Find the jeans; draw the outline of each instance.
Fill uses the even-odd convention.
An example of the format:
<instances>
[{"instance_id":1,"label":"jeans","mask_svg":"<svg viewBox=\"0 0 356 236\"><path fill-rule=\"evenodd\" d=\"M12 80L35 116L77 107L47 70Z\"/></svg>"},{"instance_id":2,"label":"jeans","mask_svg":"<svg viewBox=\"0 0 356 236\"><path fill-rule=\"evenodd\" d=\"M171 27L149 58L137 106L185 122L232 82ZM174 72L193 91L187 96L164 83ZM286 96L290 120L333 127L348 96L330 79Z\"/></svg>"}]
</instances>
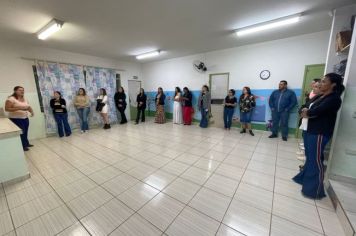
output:
<instances>
[{"instance_id":1,"label":"jeans","mask_svg":"<svg viewBox=\"0 0 356 236\"><path fill-rule=\"evenodd\" d=\"M231 128L233 113L234 115L234 109L232 108L226 108L225 106L224 111L224 118L223 116L224 122L224 128Z\"/></svg>"},{"instance_id":2,"label":"jeans","mask_svg":"<svg viewBox=\"0 0 356 236\"><path fill-rule=\"evenodd\" d=\"M139 123L140 116L141 114L141 122L145 122L145 109L142 109L138 108L137 111L136 123Z\"/></svg>"},{"instance_id":3,"label":"jeans","mask_svg":"<svg viewBox=\"0 0 356 236\"><path fill-rule=\"evenodd\" d=\"M324 159L324 150L326 145L330 139L330 135L324 135L312 134L305 132L304 135L306 161L302 171L292 179L296 182L302 185L302 193L306 196L314 199L318 199L322 198L326 196L323 183L324 179L324 167L323 163Z\"/></svg>"},{"instance_id":4,"label":"jeans","mask_svg":"<svg viewBox=\"0 0 356 236\"><path fill-rule=\"evenodd\" d=\"M208 111L204 110L206 109L201 109L201 116L200 127L203 128L207 128L208 126Z\"/></svg>"},{"instance_id":5,"label":"jeans","mask_svg":"<svg viewBox=\"0 0 356 236\"><path fill-rule=\"evenodd\" d=\"M68 122L68 114L66 113L56 113L55 112L54 117L57 123L58 133L60 137L62 137L64 136L63 129L63 127L66 135L66 136L70 136L71 134L71 129Z\"/></svg>"},{"instance_id":6,"label":"jeans","mask_svg":"<svg viewBox=\"0 0 356 236\"><path fill-rule=\"evenodd\" d=\"M15 124L22 130L22 134L20 136L23 148L25 149L25 148L29 147L30 143L29 145L28 137L29 119L27 118L23 119L11 118L9 119Z\"/></svg>"},{"instance_id":7,"label":"jeans","mask_svg":"<svg viewBox=\"0 0 356 236\"><path fill-rule=\"evenodd\" d=\"M84 130L89 130L88 121L88 117L90 110L89 106L84 108L78 108L77 110L79 117L81 121L81 130L86 131Z\"/></svg>"},{"instance_id":8,"label":"jeans","mask_svg":"<svg viewBox=\"0 0 356 236\"><path fill-rule=\"evenodd\" d=\"M281 129L282 137L288 138L288 130L289 112L287 111L278 112L276 111L272 111L272 119L273 123L272 128L272 134L274 135L278 135L279 126Z\"/></svg>"}]
</instances>

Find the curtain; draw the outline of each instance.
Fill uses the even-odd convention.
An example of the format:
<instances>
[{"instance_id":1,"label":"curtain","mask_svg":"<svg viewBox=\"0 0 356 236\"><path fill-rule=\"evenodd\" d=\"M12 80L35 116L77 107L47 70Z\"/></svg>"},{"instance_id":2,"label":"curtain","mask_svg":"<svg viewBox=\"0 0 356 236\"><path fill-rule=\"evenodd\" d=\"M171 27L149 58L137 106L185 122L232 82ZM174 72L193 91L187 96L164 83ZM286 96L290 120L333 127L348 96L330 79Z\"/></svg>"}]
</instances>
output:
<instances>
[{"instance_id":1,"label":"curtain","mask_svg":"<svg viewBox=\"0 0 356 236\"><path fill-rule=\"evenodd\" d=\"M91 110L90 123L97 124L103 123L99 113L95 111L96 103L96 99L99 94L100 87L106 90L108 98L108 105L109 107L108 112L109 118L111 123L114 123L118 121L116 109L114 101L114 95L116 91L116 71L112 69L85 66L84 69L86 72L86 83L87 93L90 98L94 100L91 104Z\"/></svg>"},{"instance_id":2,"label":"curtain","mask_svg":"<svg viewBox=\"0 0 356 236\"><path fill-rule=\"evenodd\" d=\"M57 91L61 92L62 96L66 101L67 105L68 116L68 120L71 128L75 128L79 127L79 118L77 114L76 110L73 104L73 100L77 92L80 87L85 87L85 81L83 71L83 66L67 64L56 63L40 62L36 62L38 80L43 102L47 133L53 133L57 132L57 126L53 116L52 110L50 107L50 101L53 96L53 92Z\"/></svg>"}]
</instances>

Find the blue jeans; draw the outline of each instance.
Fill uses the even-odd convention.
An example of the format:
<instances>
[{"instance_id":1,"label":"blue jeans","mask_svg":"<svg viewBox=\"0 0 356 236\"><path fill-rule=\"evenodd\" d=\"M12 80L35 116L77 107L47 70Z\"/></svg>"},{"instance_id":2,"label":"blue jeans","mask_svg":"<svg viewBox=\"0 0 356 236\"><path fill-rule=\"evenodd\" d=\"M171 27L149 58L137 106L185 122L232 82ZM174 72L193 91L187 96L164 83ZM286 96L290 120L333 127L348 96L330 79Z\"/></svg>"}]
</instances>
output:
<instances>
[{"instance_id":1,"label":"blue jeans","mask_svg":"<svg viewBox=\"0 0 356 236\"><path fill-rule=\"evenodd\" d=\"M207 128L208 126L208 111L205 111L205 109L201 109L201 116L200 127L203 128Z\"/></svg>"},{"instance_id":2,"label":"blue jeans","mask_svg":"<svg viewBox=\"0 0 356 236\"><path fill-rule=\"evenodd\" d=\"M323 183L324 179L324 168L323 164L324 158L324 150L326 145L330 139L330 136L326 135L322 135L312 134L305 132L304 135L306 161L302 171L293 178L294 181L302 185L302 193L306 196L314 199L318 199L322 198L326 196Z\"/></svg>"},{"instance_id":3,"label":"blue jeans","mask_svg":"<svg viewBox=\"0 0 356 236\"><path fill-rule=\"evenodd\" d=\"M272 111L272 122L273 120L272 129L272 134L274 135L278 135L279 127L280 127L282 135L282 137L288 137L288 130L289 112L287 111L278 112L276 111Z\"/></svg>"},{"instance_id":4,"label":"blue jeans","mask_svg":"<svg viewBox=\"0 0 356 236\"><path fill-rule=\"evenodd\" d=\"M68 114L66 113L56 113L55 112L54 117L57 123L58 133L60 137L62 137L64 136L63 129L63 127L66 135L66 136L70 136L71 134L71 129L68 122Z\"/></svg>"},{"instance_id":5,"label":"blue jeans","mask_svg":"<svg viewBox=\"0 0 356 236\"><path fill-rule=\"evenodd\" d=\"M84 108L78 108L77 110L79 117L81 121L81 130L86 131L84 130L89 130L88 120L88 116L90 111L90 108L88 107Z\"/></svg>"},{"instance_id":6,"label":"blue jeans","mask_svg":"<svg viewBox=\"0 0 356 236\"><path fill-rule=\"evenodd\" d=\"M225 106L224 111L224 128L231 128L233 113L234 115L234 109L232 108L226 108Z\"/></svg>"},{"instance_id":7,"label":"blue jeans","mask_svg":"<svg viewBox=\"0 0 356 236\"><path fill-rule=\"evenodd\" d=\"M28 136L29 120L28 118L24 119L10 118L11 121L15 124L22 130L22 134L20 136L23 148L25 149L25 148L29 147L30 143L29 145Z\"/></svg>"}]
</instances>

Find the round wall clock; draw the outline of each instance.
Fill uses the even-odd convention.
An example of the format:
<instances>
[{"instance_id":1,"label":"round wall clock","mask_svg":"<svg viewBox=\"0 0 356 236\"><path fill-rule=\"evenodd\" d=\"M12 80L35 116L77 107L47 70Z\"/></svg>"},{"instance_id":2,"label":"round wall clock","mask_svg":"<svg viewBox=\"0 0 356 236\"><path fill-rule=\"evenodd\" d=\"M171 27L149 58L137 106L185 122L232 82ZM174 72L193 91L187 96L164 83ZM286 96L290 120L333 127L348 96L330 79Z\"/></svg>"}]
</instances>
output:
<instances>
[{"instance_id":1,"label":"round wall clock","mask_svg":"<svg viewBox=\"0 0 356 236\"><path fill-rule=\"evenodd\" d=\"M272 73L268 70L262 70L260 73L260 77L262 80L266 80L270 78L271 74Z\"/></svg>"}]
</instances>

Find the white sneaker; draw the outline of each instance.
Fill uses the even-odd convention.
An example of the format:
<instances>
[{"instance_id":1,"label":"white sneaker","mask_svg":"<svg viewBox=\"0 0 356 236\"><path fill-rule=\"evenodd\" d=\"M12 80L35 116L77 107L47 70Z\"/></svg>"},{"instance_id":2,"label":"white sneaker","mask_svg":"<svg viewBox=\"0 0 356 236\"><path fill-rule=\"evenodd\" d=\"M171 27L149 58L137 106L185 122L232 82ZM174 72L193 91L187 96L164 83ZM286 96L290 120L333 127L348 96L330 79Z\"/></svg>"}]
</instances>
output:
<instances>
[{"instance_id":1,"label":"white sneaker","mask_svg":"<svg viewBox=\"0 0 356 236\"><path fill-rule=\"evenodd\" d=\"M82 130L79 132L83 133L86 131Z\"/></svg>"},{"instance_id":2,"label":"white sneaker","mask_svg":"<svg viewBox=\"0 0 356 236\"><path fill-rule=\"evenodd\" d=\"M90 130L85 130L84 133L88 133L89 131Z\"/></svg>"},{"instance_id":3,"label":"white sneaker","mask_svg":"<svg viewBox=\"0 0 356 236\"><path fill-rule=\"evenodd\" d=\"M296 154L300 156L301 154L302 156L305 155L304 151L297 151Z\"/></svg>"},{"instance_id":4,"label":"white sneaker","mask_svg":"<svg viewBox=\"0 0 356 236\"><path fill-rule=\"evenodd\" d=\"M300 150L305 150L305 147L304 146L300 146Z\"/></svg>"},{"instance_id":5,"label":"white sneaker","mask_svg":"<svg viewBox=\"0 0 356 236\"><path fill-rule=\"evenodd\" d=\"M305 162L306 158L305 156L297 156L297 158L300 162L301 161Z\"/></svg>"},{"instance_id":6,"label":"white sneaker","mask_svg":"<svg viewBox=\"0 0 356 236\"><path fill-rule=\"evenodd\" d=\"M302 146L300 147L304 146L304 143L299 143L299 146Z\"/></svg>"}]
</instances>

